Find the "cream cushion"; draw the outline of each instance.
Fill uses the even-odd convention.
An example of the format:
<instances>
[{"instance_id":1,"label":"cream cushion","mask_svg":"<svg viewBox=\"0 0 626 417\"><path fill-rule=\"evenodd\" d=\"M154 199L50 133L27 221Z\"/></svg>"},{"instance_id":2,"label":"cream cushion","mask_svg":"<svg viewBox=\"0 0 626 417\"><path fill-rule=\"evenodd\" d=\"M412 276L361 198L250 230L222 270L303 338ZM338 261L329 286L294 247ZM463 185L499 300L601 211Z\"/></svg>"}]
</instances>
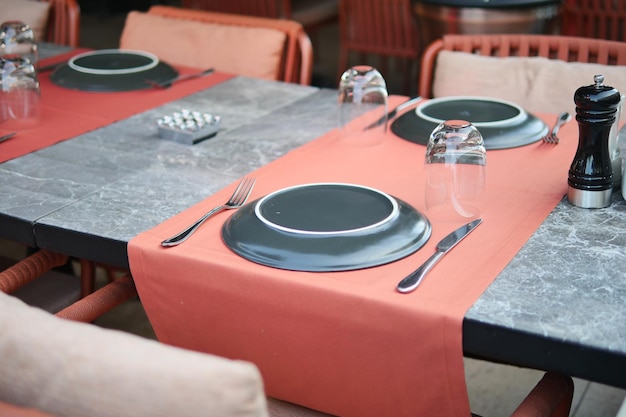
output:
<instances>
[{"instance_id":1,"label":"cream cushion","mask_svg":"<svg viewBox=\"0 0 626 417\"><path fill-rule=\"evenodd\" d=\"M49 1L23 0L0 0L0 22L11 21L9 20L20 21L26 23L30 26L33 31L36 41L44 40L50 5Z\"/></svg>"},{"instance_id":2,"label":"cream cushion","mask_svg":"<svg viewBox=\"0 0 626 417\"><path fill-rule=\"evenodd\" d=\"M31 408L21 407L15 406L11 404L0 402L0 416L15 417L51 417L51 415L47 413L44 413L36 409Z\"/></svg>"},{"instance_id":3,"label":"cream cushion","mask_svg":"<svg viewBox=\"0 0 626 417\"><path fill-rule=\"evenodd\" d=\"M605 84L613 87L626 94L626 67L583 63L576 63L537 57L508 57L500 58L460 52L442 51L438 54L433 83L433 97L462 95L486 96L511 101L531 112L559 113L566 110L575 115L574 93L579 87L593 84L594 75L601 74L605 76Z\"/></svg>"},{"instance_id":4,"label":"cream cushion","mask_svg":"<svg viewBox=\"0 0 626 417\"><path fill-rule=\"evenodd\" d=\"M276 80L280 78L281 64L286 43L286 33L272 29L232 26L158 16L140 12L130 12L127 17L120 41L120 48L125 49L148 51L156 55L162 60L171 64L203 69L212 67L219 71L265 79Z\"/></svg>"},{"instance_id":5,"label":"cream cushion","mask_svg":"<svg viewBox=\"0 0 626 417\"><path fill-rule=\"evenodd\" d=\"M30 307L15 298L0 292L0 401L33 408L64 417L135 417L139 416L162 417L263 417L268 415L261 377L256 367L252 364L176 348L114 330L107 330L88 324L65 321L36 308Z\"/></svg>"}]
</instances>

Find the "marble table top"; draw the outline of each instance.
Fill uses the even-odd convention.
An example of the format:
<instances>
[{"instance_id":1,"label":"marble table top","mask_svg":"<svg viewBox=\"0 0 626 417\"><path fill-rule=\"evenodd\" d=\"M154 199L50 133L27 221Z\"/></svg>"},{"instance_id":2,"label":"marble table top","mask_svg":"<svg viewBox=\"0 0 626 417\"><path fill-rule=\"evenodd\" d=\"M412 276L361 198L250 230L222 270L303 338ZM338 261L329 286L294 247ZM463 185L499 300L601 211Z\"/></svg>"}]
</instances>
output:
<instances>
[{"instance_id":1,"label":"marble table top","mask_svg":"<svg viewBox=\"0 0 626 417\"><path fill-rule=\"evenodd\" d=\"M127 267L126 244L133 237L194 204L250 172L336 127L336 91L310 87L236 77L214 87L47 148L0 164L0 237L122 267ZM559 371L590 380L626 388L626 220L626 203L617 190L610 208L590 210L573 207L564 200L552 212L522 249L466 314L464 325L464 347L467 355L542 369ZM186 108L221 115L221 130L215 138L190 146L158 138L154 119L182 108Z\"/></svg>"}]
</instances>

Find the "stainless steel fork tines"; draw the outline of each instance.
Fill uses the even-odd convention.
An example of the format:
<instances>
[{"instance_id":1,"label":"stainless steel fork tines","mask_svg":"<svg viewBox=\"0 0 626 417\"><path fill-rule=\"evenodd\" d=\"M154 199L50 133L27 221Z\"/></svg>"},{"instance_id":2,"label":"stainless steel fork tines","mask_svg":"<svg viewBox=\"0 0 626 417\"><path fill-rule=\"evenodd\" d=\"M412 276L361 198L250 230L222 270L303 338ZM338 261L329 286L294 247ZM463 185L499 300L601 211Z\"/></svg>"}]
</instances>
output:
<instances>
[{"instance_id":1,"label":"stainless steel fork tines","mask_svg":"<svg viewBox=\"0 0 626 417\"><path fill-rule=\"evenodd\" d=\"M161 242L161 245L165 247L169 247L178 245L183 242L188 238L211 216L223 210L236 209L244 205L250 195L255 183L256 179L247 177L244 177L240 182L233 194L226 203L213 209L204 215L194 223L176 235Z\"/></svg>"},{"instance_id":2,"label":"stainless steel fork tines","mask_svg":"<svg viewBox=\"0 0 626 417\"><path fill-rule=\"evenodd\" d=\"M559 139L557 135L560 128L562 126L566 123L571 119L571 115L567 112L562 112L557 118L553 127L551 131L541 139L544 143L553 144L559 144Z\"/></svg>"}]
</instances>

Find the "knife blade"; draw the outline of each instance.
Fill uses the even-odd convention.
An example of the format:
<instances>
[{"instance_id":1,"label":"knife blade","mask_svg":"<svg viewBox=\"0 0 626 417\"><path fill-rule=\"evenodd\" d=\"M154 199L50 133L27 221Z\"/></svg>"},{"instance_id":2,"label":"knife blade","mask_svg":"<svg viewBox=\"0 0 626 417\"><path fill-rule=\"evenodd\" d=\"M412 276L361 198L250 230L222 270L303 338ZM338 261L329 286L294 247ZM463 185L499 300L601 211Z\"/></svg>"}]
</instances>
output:
<instances>
[{"instance_id":1,"label":"knife blade","mask_svg":"<svg viewBox=\"0 0 626 417\"><path fill-rule=\"evenodd\" d=\"M18 133L16 132L13 132L0 136L0 143L10 139L14 137Z\"/></svg>"},{"instance_id":2,"label":"knife blade","mask_svg":"<svg viewBox=\"0 0 626 417\"><path fill-rule=\"evenodd\" d=\"M37 71L40 73L48 71L53 71L59 67L60 67L68 62L66 61L62 61L64 62L58 62L51 64L43 66L37 68Z\"/></svg>"},{"instance_id":3,"label":"knife blade","mask_svg":"<svg viewBox=\"0 0 626 417\"><path fill-rule=\"evenodd\" d=\"M422 96L417 96L406 101L397 106L391 111L387 114L386 119L388 121L392 119L398 112L403 110L422 100ZM368 130L377 126L381 124L385 119L385 115L374 122L365 127L364 130Z\"/></svg>"},{"instance_id":4,"label":"knife blade","mask_svg":"<svg viewBox=\"0 0 626 417\"><path fill-rule=\"evenodd\" d=\"M399 282L397 286L397 290L402 293L409 293L416 289L426 275L439 260L478 226L482 221L482 219L477 219L464 225L455 230L442 239L437 245L435 253L415 271Z\"/></svg>"},{"instance_id":5,"label":"knife blade","mask_svg":"<svg viewBox=\"0 0 626 417\"><path fill-rule=\"evenodd\" d=\"M199 78L211 74L215 71L214 68L209 68L200 72L189 74L176 76L164 81L156 81L148 79L144 81L149 84L153 87L162 89L171 87L173 83L179 82L185 80Z\"/></svg>"}]
</instances>

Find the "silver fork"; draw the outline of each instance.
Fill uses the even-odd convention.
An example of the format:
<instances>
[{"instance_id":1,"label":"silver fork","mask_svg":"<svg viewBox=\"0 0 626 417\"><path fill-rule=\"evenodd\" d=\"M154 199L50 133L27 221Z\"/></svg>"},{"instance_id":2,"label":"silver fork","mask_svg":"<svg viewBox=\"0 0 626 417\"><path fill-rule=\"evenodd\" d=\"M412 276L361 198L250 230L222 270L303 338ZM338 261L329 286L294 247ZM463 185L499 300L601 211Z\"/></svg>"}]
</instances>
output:
<instances>
[{"instance_id":1,"label":"silver fork","mask_svg":"<svg viewBox=\"0 0 626 417\"><path fill-rule=\"evenodd\" d=\"M554 126L550 133L542 137L542 142L552 144L559 144L559 139L557 135L559 128L569 121L571 117L568 112L563 112L558 116Z\"/></svg>"},{"instance_id":2,"label":"silver fork","mask_svg":"<svg viewBox=\"0 0 626 417\"><path fill-rule=\"evenodd\" d=\"M233 194L226 203L213 209L204 215L194 223L179 233L161 242L161 246L168 247L179 245L192 235L209 217L223 210L240 208L247 200L250 195L256 181L256 179L252 178L244 177L240 182Z\"/></svg>"}]
</instances>

